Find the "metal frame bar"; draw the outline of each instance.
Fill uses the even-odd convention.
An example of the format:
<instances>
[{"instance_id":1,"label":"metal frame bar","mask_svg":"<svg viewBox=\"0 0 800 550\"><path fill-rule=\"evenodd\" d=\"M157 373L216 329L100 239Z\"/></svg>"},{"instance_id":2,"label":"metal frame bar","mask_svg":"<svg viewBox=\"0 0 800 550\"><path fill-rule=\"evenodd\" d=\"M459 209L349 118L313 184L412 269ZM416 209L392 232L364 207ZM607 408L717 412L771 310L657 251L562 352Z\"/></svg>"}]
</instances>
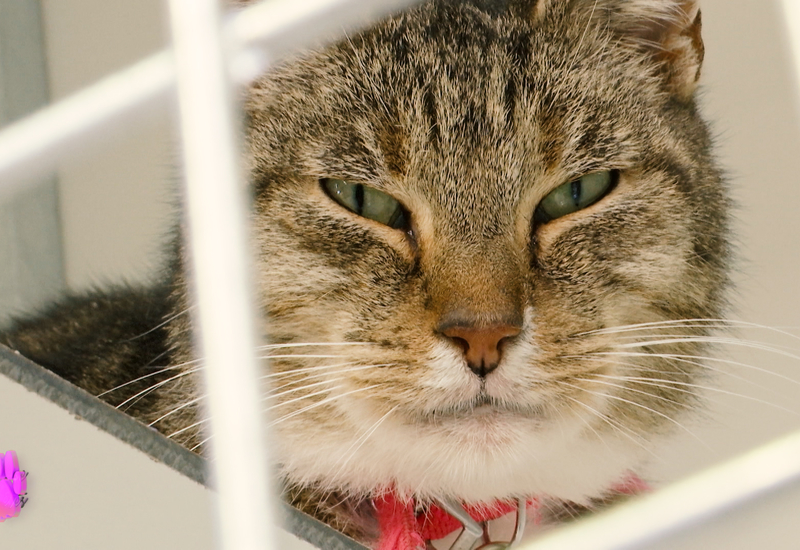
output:
<instances>
[{"instance_id":1,"label":"metal frame bar","mask_svg":"<svg viewBox=\"0 0 800 550\"><path fill-rule=\"evenodd\" d=\"M247 443L260 440L259 414L252 384L255 369L250 350L253 344L248 297L241 196L234 162L236 146L225 84L228 72L240 84L256 77L272 61L291 50L318 43L327 33L348 28L356 19L372 18L409 4L411 0L320 0L269 2L243 10L221 27L214 0L171 0L176 52L163 51L0 132L0 191L35 171L48 170L78 142L82 142L116 120L166 97L177 79L187 155L186 167L190 182L189 203L201 307L202 344L211 364L233 363L245 367L211 374L210 388L221 396L211 398L217 451L250 448L235 458L217 458L226 471L240 471L249 485L268 486L260 450ZM526 548L541 550L560 548L632 548L675 530L687 527L800 479L800 434L796 434L633 503L559 531ZM272 508L267 498L253 497L252 489L241 494L242 478L218 471L222 541L226 548L269 548L269 532L264 528L263 516ZM207 240L213 245L224 245L232 252L229 259L233 267L222 285L214 284L216 266L227 263L203 258ZM795 45L795 58L800 67L800 13L794 0L783 0ZM227 241L200 234L206 220L225 216ZM206 47L215 61L202 70L193 71L195 49ZM221 142L192 143L192 135L221 131ZM227 442L220 433L233 421L247 424ZM202 156L217 156L207 174L202 174ZM227 309L226 314L209 315L206 302ZM204 20L189 31L183 26L198 15ZM228 196L215 199L203 194L224 191L234 191ZM240 334L229 333L234 319L241 319ZM227 43L233 49L227 65L222 53ZM242 418L226 415L243 407L248 410ZM198 98L195 92L208 86L209 97ZM226 322L215 328L212 316ZM250 393L247 405L239 392ZM205 177L212 173L219 175L215 180ZM196 115L207 108L206 117Z\"/></svg>"},{"instance_id":2,"label":"metal frame bar","mask_svg":"<svg viewBox=\"0 0 800 550\"><path fill-rule=\"evenodd\" d=\"M277 536L272 522L264 518L275 518L275 504L268 471L270 463L265 447L255 341L254 313L246 240L244 187L239 169L237 140L227 63L227 46L222 39L218 0L169 0L170 17L177 74L177 84L186 189L185 204L193 276L190 281L197 305L194 311L195 339L204 362L213 461L211 467L216 488L217 528L221 547L230 550L255 550L274 547Z\"/></svg>"}]
</instances>

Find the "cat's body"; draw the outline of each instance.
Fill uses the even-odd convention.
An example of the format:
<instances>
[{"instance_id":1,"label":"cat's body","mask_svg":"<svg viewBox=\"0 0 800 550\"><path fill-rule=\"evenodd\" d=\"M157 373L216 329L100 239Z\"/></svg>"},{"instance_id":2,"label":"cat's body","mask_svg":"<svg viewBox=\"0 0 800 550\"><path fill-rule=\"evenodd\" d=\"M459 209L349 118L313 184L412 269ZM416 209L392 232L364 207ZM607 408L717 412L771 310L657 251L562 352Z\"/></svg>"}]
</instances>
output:
<instances>
[{"instance_id":1,"label":"cat's body","mask_svg":"<svg viewBox=\"0 0 800 550\"><path fill-rule=\"evenodd\" d=\"M294 501L327 522L369 540L369 497L387 489L425 500L447 496L471 503L532 496L584 504L604 496L693 405L692 385L703 370L689 358L701 355L710 324L691 320L720 318L727 281L727 198L711 155L709 137L692 98L702 58L698 6L691 0L528 0L480 6L445 2L424 5L330 48L295 60L255 84L247 96L249 163L254 189L254 257L273 372L265 385L282 474ZM2 339L25 354L196 450L204 441L189 326L189 307L179 257L161 285L148 291L102 292L57 306L42 318L21 322ZM672 342L648 345L646 341L666 332Z\"/></svg>"}]
</instances>

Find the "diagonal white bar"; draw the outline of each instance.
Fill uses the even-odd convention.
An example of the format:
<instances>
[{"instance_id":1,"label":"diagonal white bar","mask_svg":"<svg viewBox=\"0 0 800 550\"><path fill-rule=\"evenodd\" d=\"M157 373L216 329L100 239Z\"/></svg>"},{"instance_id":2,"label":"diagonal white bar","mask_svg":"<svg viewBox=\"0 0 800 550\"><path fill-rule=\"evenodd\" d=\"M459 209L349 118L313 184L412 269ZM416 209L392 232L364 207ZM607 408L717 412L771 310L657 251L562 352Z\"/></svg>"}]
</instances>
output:
<instances>
[{"instance_id":1,"label":"diagonal white bar","mask_svg":"<svg viewBox=\"0 0 800 550\"><path fill-rule=\"evenodd\" d=\"M59 159L69 154L90 135L104 128L106 124L164 96L175 82L171 51L163 51L102 80L70 97L8 127L0 133L0 192L10 189L20 180L20 175L46 171L55 167ZM276 58L293 50L311 46L335 37L321 32L352 30L400 8L413 4L416 0L312 0L294 1L265 2L249 7L236 14L226 27L225 35L239 48L231 52L232 73L242 85L266 69L265 57Z\"/></svg>"},{"instance_id":2,"label":"diagonal white bar","mask_svg":"<svg viewBox=\"0 0 800 550\"><path fill-rule=\"evenodd\" d=\"M275 508L268 476L269 465L263 443L265 434L260 403L258 366L255 357L255 333L245 227L244 185L241 178L231 90L226 62L227 47L222 41L218 0L169 0L170 16L176 64L180 119L186 182L186 204L193 282L198 307L195 311L196 339L204 364L213 457L211 464L216 496L218 527L221 548L229 550L260 550L273 547Z\"/></svg>"},{"instance_id":3,"label":"diagonal white bar","mask_svg":"<svg viewBox=\"0 0 800 550\"><path fill-rule=\"evenodd\" d=\"M105 129L107 124L165 97L174 82L174 72L172 52L164 51L143 60L88 87L61 101L38 111L30 116L10 125L0 133L0 192L10 187L24 173L27 180L38 171L44 172L55 167L58 159L71 153L90 135Z\"/></svg>"},{"instance_id":4,"label":"diagonal white bar","mask_svg":"<svg viewBox=\"0 0 800 550\"><path fill-rule=\"evenodd\" d=\"M664 488L655 493L555 531L541 540L526 545L520 550L614 550L646 548L648 544L669 534L692 526L742 505L800 479L800 431L677 483Z\"/></svg>"},{"instance_id":5,"label":"diagonal white bar","mask_svg":"<svg viewBox=\"0 0 800 550\"><path fill-rule=\"evenodd\" d=\"M226 31L243 45L253 45L265 40L271 43L273 48L278 47L276 38L281 40L280 48L284 50L296 50L329 39L339 37L356 27L372 23L391 12L420 2L420 0L384 0L380 1L350 0L305 0L301 2L261 2L234 15L226 26Z\"/></svg>"},{"instance_id":6,"label":"diagonal white bar","mask_svg":"<svg viewBox=\"0 0 800 550\"><path fill-rule=\"evenodd\" d=\"M347 33L369 25L392 12L420 2L420 0L303 0L294 2L262 2L233 15L225 29L233 43L242 45L238 48L242 53L234 65L234 75L241 81L251 80L264 71L264 57L257 54L266 50L270 56L279 58L293 51L317 46L340 38Z\"/></svg>"}]
</instances>

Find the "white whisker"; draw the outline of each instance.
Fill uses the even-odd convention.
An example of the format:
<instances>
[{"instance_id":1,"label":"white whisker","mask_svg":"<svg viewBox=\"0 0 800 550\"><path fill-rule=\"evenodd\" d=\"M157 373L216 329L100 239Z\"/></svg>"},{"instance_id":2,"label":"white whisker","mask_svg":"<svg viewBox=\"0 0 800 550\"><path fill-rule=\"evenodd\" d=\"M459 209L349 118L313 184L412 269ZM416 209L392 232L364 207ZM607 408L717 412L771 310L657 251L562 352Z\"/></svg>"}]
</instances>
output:
<instances>
[{"instance_id":1,"label":"white whisker","mask_svg":"<svg viewBox=\"0 0 800 550\"><path fill-rule=\"evenodd\" d=\"M189 401L188 401L177 407L148 424L149 427L153 427L157 423L174 414L185 408L190 406L206 398L207 394L203 395Z\"/></svg>"},{"instance_id":2,"label":"white whisker","mask_svg":"<svg viewBox=\"0 0 800 550\"><path fill-rule=\"evenodd\" d=\"M669 345L679 343L693 343L722 344L760 350L765 351L800 361L800 356L761 343L736 339L719 337L678 337L653 340L648 340L637 342L616 345L617 348L626 349L663 345Z\"/></svg>"},{"instance_id":3,"label":"white whisker","mask_svg":"<svg viewBox=\"0 0 800 550\"><path fill-rule=\"evenodd\" d=\"M394 407L387 412L356 440L341 454L346 454L347 458L341 462L340 467L335 476L333 476L334 480L338 475L346 466L359 450L379 427L400 405Z\"/></svg>"},{"instance_id":4,"label":"white whisker","mask_svg":"<svg viewBox=\"0 0 800 550\"><path fill-rule=\"evenodd\" d=\"M176 375L155 384L137 393L116 406L119 410L127 404L137 400L149 393L167 384L168 383L189 375L201 369L201 367L197 367L182 372Z\"/></svg>"},{"instance_id":5,"label":"white whisker","mask_svg":"<svg viewBox=\"0 0 800 550\"><path fill-rule=\"evenodd\" d=\"M626 437L638 446L656 458L655 453L645 445L645 439L628 428L580 400L567 395L561 396L581 406L615 430ZM596 434L598 433L587 423L587 426ZM597 435L603 440L602 436Z\"/></svg>"},{"instance_id":6,"label":"white whisker","mask_svg":"<svg viewBox=\"0 0 800 550\"><path fill-rule=\"evenodd\" d=\"M283 355L264 355L256 357L259 359L304 359L306 358L311 359L336 359L342 357L341 355L331 355L327 354L325 355L303 354L287 354Z\"/></svg>"},{"instance_id":7,"label":"white whisker","mask_svg":"<svg viewBox=\"0 0 800 550\"><path fill-rule=\"evenodd\" d=\"M329 365L312 367L279 373L274 373L262 376L260 379L277 378L282 382L291 377L299 377L307 372L322 371L316 374L302 378L293 382L286 383L297 383L301 381L314 379L330 375L335 375L377 368L392 366L394 364L382 364L372 365L350 366L355 363L340 363L333 365ZM339 370L332 370L337 367Z\"/></svg>"},{"instance_id":8,"label":"white whisker","mask_svg":"<svg viewBox=\"0 0 800 550\"><path fill-rule=\"evenodd\" d=\"M561 380L558 382L564 385L602 398L611 399L625 403L649 412L667 420L686 432L704 446L709 448L707 444L703 440L682 424L669 416L656 410L634 401L610 394L606 394L593 391Z\"/></svg>"},{"instance_id":9,"label":"white whisker","mask_svg":"<svg viewBox=\"0 0 800 550\"><path fill-rule=\"evenodd\" d=\"M642 336L620 336L619 340L635 340L627 344L621 344L617 347L630 347L650 345L653 343L660 345L674 342L678 343L689 342L731 345L735 345L757 349L774 353L790 353L798 350L794 347L779 345L769 345L761 342L736 338L679 334L647 334L647 340L642 340ZM798 358L797 356L789 355L789 357Z\"/></svg>"},{"instance_id":10,"label":"white whisker","mask_svg":"<svg viewBox=\"0 0 800 550\"><path fill-rule=\"evenodd\" d=\"M708 361L727 362L739 366L761 370L757 367L743 363L711 357L695 356L668 356L664 354L657 354L626 352L599 352L605 355L607 353L614 356L631 357L639 357L668 359L669 361L691 365L716 374L724 375L761 389L771 391L770 389L749 379L726 370L709 365L702 361L690 359L686 357L694 357ZM679 370L671 371L655 368L646 368L643 364L633 363L603 357L581 356L572 356L576 359L603 363L632 369L642 373L647 372L652 372L660 374L673 374L691 375L691 373L674 365ZM774 374L767 370L763 372Z\"/></svg>"},{"instance_id":11,"label":"white whisker","mask_svg":"<svg viewBox=\"0 0 800 550\"><path fill-rule=\"evenodd\" d=\"M264 411L269 411L279 407L281 407L300 401L330 392L345 386L342 384L337 386L295 398L270 406ZM268 397L263 397L262 402L266 401L270 399L269 395Z\"/></svg>"},{"instance_id":12,"label":"white whisker","mask_svg":"<svg viewBox=\"0 0 800 550\"><path fill-rule=\"evenodd\" d=\"M663 396L659 396L643 390L639 390L622 384L617 384L591 378L573 378L576 380L599 384L624 390L644 395L664 401L680 407L688 408L690 406L685 403L681 403ZM676 390L686 393L693 393L687 390ZM667 386L663 386L661 387L672 389Z\"/></svg>"},{"instance_id":13,"label":"white whisker","mask_svg":"<svg viewBox=\"0 0 800 550\"><path fill-rule=\"evenodd\" d=\"M168 438L172 438L185 432L189 430L197 427L211 420L207 417L192 424L184 427L172 433L167 436Z\"/></svg>"},{"instance_id":14,"label":"white whisker","mask_svg":"<svg viewBox=\"0 0 800 550\"><path fill-rule=\"evenodd\" d=\"M340 377L332 379L305 385L295 388L277 393L271 393L271 392L262 399L262 402L300 391L310 388L343 380L343 377ZM293 383L278 387L271 391L279 390L293 384Z\"/></svg>"},{"instance_id":15,"label":"white whisker","mask_svg":"<svg viewBox=\"0 0 800 550\"><path fill-rule=\"evenodd\" d=\"M793 339L800 340L800 336L779 328L745 321L724 319L712 319L695 318L691 319L682 319L658 321L627 325L623 325L616 327L609 327L578 333L572 336L577 337L596 334L613 334L627 332L646 330L653 328L669 328L673 327L684 328L710 328L715 329L748 328L764 330L789 337Z\"/></svg>"},{"instance_id":16,"label":"white whisker","mask_svg":"<svg viewBox=\"0 0 800 550\"><path fill-rule=\"evenodd\" d=\"M674 387L678 386L727 395L755 402L775 408L796 416L800 416L800 413L791 410L765 400L760 399L744 394L733 392L712 386L654 378L645 377L623 376L616 376L595 374L596 377L626 381L631 381L641 384L694 394L692 391Z\"/></svg>"},{"instance_id":17,"label":"white whisker","mask_svg":"<svg viewBox=\"0 0 800 550\"><path fill-rule=\"evenodd\" d=\"M709 361L741 367L749 369L779 378L796 385L800 385L798 381L770 370L740 362L726 359L712 357L677 354L668 354L637 352L592 352L591 355L606 356L651 357L668 359L695 365L716 372L721 372L742 380L747 381L748 380L719 369L712 368L699 360ZM563 356L566 357L580 357L582 356ZM589 353L583 356L588 357Z\"/></svg>"},{"instance_id":18,"label":"white whisker","mask_svg":"<svg viewBox=\"0 0 800 550\"><path fill-rule=\"evenodd\" d=\"M334 370L328 370L291 381L286 381L285 377L279 381L281 382L287 382L279 387L285 387L289 385L300 383L306 381L333 375L338 375L381 367L386 365L365 365L367 366L345 367Z\"/></svg>"},{"instance_id":19,"label":"white whisker","mask_svg":"<svg viewBox=\"0 0 800 550\"><path fill-rule=\"evenodd\" d=\"M166 325L175 319L187 313L196 306L193 305L186 308L180 312L173 315L167 318L163 321L157 325L146 331L125 341L130 342L142 337L153 332Z\"/></svg>"},{"instance_id":20,"label":"white whisker","mask_svg":"<svg viewBox=\"0 0 800 550\"><path fill-rule=\"evenodd\" d=\"M270 423L269 428L283 422L293 417L313 409L331 402L337 399L356 393L373 389L380 386L378 384L377 384L353 390L324 399L321 401L308 406L288 414ZM265 410L270 410L277 406L273 406ZM332 388L331 391L343 386L339 386L336 388Z\"/></svg>"},{"instance_id":21,"label":"white whisker","mask_svg":"<svg viewBox=\"0 0 800 550\"><path fill-rule=\"evenodd\" d=\"M146 379L163 373L168 371L173 370L180 368L179 366L173 366L171 367L167 367L142 376L129 381L96 395L96 397L100 398L103 396L127 386Z\"/></svg>"},{"instance_id":22,"label":"white whisker","mask_svg":"<svg viewBox=\"0 0 800 550\"><path fill-rule=\"evenodd\" d=\"M311 347L316 346L320 347L325 346L369 346L374 344L367 342L342 342L338 343L334 342L317 342L313 343L294 343L272 344L261 345L256 347L256 350L261 351L275 349L280 349L304 347Z\"/></svg>"},{"instance_id":23,"label":"white whisker","mask_svg":"<svg viewBox=\"0 0 800 550\"><path fill-rule=\"evenodd\" d=\"M327 365L318 365L310 367L304 367L282 372L275 372L260 376L261 380L272 378L281 378L293 376L299 376L308 372L329 370L334 368L350 366L354 364L351 360L350 362L344 362Z\"/></svg>"},{"instance_id":24,"label":"white whisker","mask_svg":"<svg viewBox=\"0 0 800 550\"><path fill-rule=\"evenodd\" d=\"M132 384L168 371L179 369L198 362L201 360L195 360L168 367L162 369L148 374L129 381L96 395L99 398L107 394ZM191 371L196 373L196 370Z\"/></svg>"}]
</instances>

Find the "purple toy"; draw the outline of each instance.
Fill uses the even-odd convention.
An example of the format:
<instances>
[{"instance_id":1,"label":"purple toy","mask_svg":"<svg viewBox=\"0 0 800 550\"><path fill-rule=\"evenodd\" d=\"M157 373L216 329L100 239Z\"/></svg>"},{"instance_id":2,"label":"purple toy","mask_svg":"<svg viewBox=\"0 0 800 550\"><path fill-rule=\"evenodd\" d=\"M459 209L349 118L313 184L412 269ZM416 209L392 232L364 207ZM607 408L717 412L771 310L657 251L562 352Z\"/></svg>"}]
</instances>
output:
<instances>
[{"instance_id":1,"label":"purple toy","mask_svg":"<svg viewBox=\"0 0 800 550\"><path fill-rule=\"evenodd\" d=\"M0 454L0 523L6 519L18 516L22 507L24 506L27 500L25 496L27 489L27 472L20 470L17 455L14 451L9 451L4 454Z\"/></svg>"}]
</instances>

